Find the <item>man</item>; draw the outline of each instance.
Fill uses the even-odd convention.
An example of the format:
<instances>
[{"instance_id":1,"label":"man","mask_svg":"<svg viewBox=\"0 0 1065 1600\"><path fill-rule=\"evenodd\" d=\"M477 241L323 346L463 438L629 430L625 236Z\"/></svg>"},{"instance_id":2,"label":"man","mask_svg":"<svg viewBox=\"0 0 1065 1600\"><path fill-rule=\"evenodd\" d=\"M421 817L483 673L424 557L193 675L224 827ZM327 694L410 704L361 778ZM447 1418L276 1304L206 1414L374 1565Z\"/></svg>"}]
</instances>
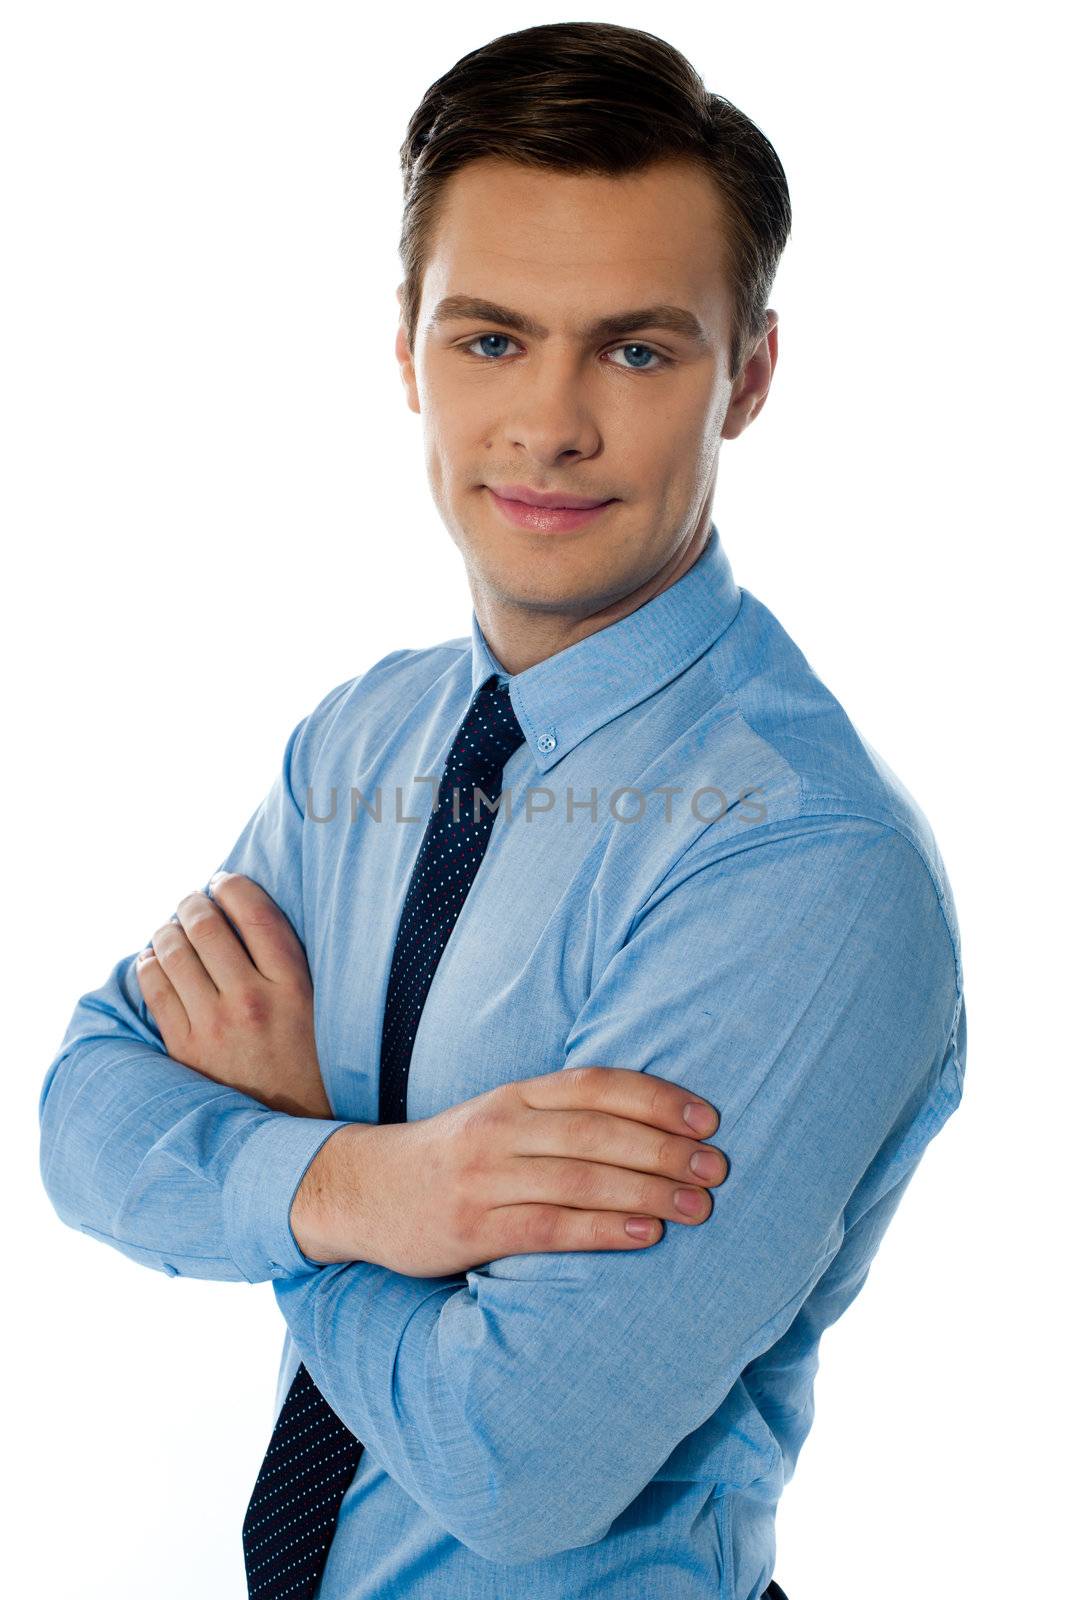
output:
<instances>
[{"instance_id":1,"label":"man","mask_svg":"<svg viewBox=\"0 0 1065 1600\"><path fill-rule=\"evenodd\" d=\"M249 1595L274 1597L743 1597L774 1594L774 1508L808 1430L819 1335L852 1301L922 1152L959 1102L966 1054L957 918L929 823L766 607L736 584L711 512L721 441L739 436L765 404L777 358L777 316L764 303L791 220L785 178L766 139L655 36L598 23L530 28L471 53L430 89L408 128L398 362L409 406L423 417L433 499L466 564L474 606L470 637L392 653L329 693L291 733L278 779L211 881L79 1004L41 1092L42 1177L62 1219L167 1273L272 1283L287 1326L272 1436L243 1529Z\"/></svg>"}]
</instances>

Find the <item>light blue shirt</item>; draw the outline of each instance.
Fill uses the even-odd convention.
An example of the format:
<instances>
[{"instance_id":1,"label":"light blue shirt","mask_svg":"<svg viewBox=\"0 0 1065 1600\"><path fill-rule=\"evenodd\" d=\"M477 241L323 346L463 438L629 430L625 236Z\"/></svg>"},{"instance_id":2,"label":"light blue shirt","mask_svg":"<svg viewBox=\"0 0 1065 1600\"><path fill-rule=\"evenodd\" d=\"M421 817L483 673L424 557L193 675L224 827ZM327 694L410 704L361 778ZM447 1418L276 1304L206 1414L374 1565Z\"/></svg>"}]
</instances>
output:
<instances>
[{"instance_id":1,"label":"light blue shirt","mask_svg":"<svg viewBox=\"0 0 1065 1600\"><path fill-rule=\"evenodd\" d=\"M274 1418L300 1361L366 1449L343 1501L319 1592L321 1600L571 1600L579 1594L640 1600L754 1600L774 1572L774 1509L809 1429L820 1335L853 1300L924 1149L959 1103L965 1070L965 1017L956 912L940 852L924 815L763 603L736 584L716 526L698 561L676 582L631 614L510 678L513 705L526 738L503 769L504 794L484 858L433 979L413 1047L407 1117L422 1119L500 1084L587 1063L646 1070L698 1092L716 1105L730 1171L704 1224L665 1223L660 1242L642 1249L514 1255L447 1278L412 1278L370 1263L316 1265L295 1244L288 1211L304 1171L323 1142L347 1121L377 1121L379 1050L392 948L411 872L449 746L479 685L497 668L474 615L471 636L392 653L329 692L289 735L279 776L220 865L256 879L283 908L308 952L321 1068L336 1121L278 1114L168 1058L136 983L134 949L78 1005L41 1090L41 1172L62 1221L167 1274L272 1284L287 1327Z\"/></svg>"}]
</instances>

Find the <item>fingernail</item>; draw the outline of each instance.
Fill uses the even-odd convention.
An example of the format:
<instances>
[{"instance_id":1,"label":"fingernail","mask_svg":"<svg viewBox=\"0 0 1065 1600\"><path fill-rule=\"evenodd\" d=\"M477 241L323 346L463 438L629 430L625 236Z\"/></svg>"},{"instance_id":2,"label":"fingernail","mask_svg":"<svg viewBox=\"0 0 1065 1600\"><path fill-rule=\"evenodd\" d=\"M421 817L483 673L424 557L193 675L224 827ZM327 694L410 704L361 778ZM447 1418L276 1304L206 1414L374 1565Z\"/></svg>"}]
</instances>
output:
<instances>
[{"instance_id":1,"label":"fingernail","mask_svg":"<svg viewBox=\"0 0 1065 1600\"><path fill-rule=\"evenodd\" d=\"M217 885L225 878L230 875L223 870L219 870L210 878L208 887L212 889Z\"/></svg>"},{"instance_id":2,"label":"fingernail","mask_svg":"<svg viewBox=\"0 0 1065 1600\"><path fill-rule=\"evenodd\" d=\"M688 1102L683 1109L683 1118L692 1129L701 1137L709 1133L714 1122L713 1108L705 1103Z\"/></svg>"},{"instance_id":3,"label":"fingernail","mask_svg":"<svg viewBox=\"0 0 1065 1600\"><path fill-rule=\"evenodd\" d=\"M720 1176L721 1164L719 1155L710 1149L701 1149L693 1154L690 1160L690 1168L700 1179L710 1179Z\"/></svg>"}]
</instances>

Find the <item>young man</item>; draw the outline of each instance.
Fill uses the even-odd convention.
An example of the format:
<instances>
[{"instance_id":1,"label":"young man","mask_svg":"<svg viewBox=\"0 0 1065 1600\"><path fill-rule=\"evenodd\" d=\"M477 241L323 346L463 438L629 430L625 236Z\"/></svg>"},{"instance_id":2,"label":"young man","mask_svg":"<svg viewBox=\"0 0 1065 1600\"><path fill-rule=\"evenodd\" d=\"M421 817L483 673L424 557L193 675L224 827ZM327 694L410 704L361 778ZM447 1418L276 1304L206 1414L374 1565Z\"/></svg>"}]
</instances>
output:
<instances>
[{"instance_id":1,"label":"young man","mask_svg":"<svg viewBox=\"0 0 1065 1600\"><path fill-rule=\"evenodd\" d=\"M736 584L711 512L721 441L739 436L765 404L777 357L777 316L765 303L791 222L786 178L765 137L659 38L602 23L533 27L475 51L430 89L407 129L398 358L408 404L423 416L433 497L466 565L474 606L470 637L392 653L329 693L290 734L280 776L211 881L79 1004L41 1092L42 1175L59 1216L157 1270L273 1284L288 1329L270 1443L243 1528L249 1594L256 1597L654 1597L744 1600L774 1592L774 1509L809 1427L819 1337L853 1299L923 1150L959 1102L966 1054L957 915L929 823L766 607Z\"/></svg>"}]
</instances>

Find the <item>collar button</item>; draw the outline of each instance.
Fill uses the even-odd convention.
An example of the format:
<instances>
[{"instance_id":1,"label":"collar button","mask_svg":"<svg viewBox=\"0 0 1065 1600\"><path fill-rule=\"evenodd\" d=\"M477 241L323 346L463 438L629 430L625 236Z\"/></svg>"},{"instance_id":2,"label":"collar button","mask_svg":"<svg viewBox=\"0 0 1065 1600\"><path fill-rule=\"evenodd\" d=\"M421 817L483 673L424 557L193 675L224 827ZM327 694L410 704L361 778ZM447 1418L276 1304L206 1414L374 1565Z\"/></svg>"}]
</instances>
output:
<instances>
[{"instance_id":1,"label":"collar button","mask_svg":"<svg viewBox=\"0 0 1065 1600\"><path fill-rule=\"evenodd\" d=\"M555 736L551 734L542 734L537 737L536 744L537 749L542 753L548 753L554 750L557 742Z\"/></svg>"}]
</instances>

